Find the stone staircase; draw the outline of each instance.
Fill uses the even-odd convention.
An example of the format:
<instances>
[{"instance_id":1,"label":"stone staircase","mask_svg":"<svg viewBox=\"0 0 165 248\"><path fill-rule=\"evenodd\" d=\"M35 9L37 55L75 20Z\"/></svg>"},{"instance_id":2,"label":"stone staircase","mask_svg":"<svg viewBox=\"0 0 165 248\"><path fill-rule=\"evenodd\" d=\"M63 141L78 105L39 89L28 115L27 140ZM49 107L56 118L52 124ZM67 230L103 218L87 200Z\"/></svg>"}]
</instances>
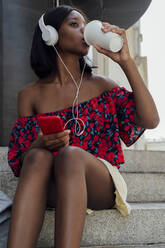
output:
<instances>
[{"instance_id":1,"label":"stone staircase","mask_svg":"<svg viewBox=\"0 0 165 248\"><path fill-rule=\"evenodd\" d=\"M86 215L85 224L81 243L81 247L86 248L157 248L165 248L165 152L153 151L133 151L125 150L124 153L126 162L120 170L128 186L128 195L127 200L132 207L132 211L130 215L126 217L122 216L119 211L115 209L94 211L91 215ZM18 179L14 177L7 163L7 147L0 147L0 190L13 199ZM44 223L38 241L37 247L44 248L49 248L53 247L54 231L54 210L47 210L45 214Z\"/></svg>"}]
</instances>

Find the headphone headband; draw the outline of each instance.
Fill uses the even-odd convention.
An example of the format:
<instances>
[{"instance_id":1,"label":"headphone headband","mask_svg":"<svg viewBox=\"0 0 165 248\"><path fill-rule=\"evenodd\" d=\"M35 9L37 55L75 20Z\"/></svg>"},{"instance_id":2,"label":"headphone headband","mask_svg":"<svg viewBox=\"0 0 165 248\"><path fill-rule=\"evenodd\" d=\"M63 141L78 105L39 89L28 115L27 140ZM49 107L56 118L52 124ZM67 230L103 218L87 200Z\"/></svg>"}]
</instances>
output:
<instances>
[{"instance_id":1,"label":"headphone headband","mask_svg":"<svg viewBox=\"0 0 165 248\"><path fill-rule=\"evenodd\" d=\"M44 17L44 14L40 17L39 22L39 26L42 32L44 32L45 29L46 31L46 25L45 25L43 17Z\"/></svg>"}]
</instances>

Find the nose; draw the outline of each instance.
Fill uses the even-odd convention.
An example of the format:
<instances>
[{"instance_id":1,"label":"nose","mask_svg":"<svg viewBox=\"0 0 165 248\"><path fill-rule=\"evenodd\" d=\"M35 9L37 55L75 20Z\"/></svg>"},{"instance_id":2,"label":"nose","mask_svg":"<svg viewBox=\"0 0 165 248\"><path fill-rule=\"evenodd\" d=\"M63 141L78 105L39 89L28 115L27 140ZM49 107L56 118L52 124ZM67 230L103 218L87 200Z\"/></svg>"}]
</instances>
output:
<instances>
[{"instance_id":1,"label":"nose","mask_svg":"<svg viewBox=\"0 0 165 248\"><path fill-rule=\"evenodd\" d=\"M84 33L85 25L86 24L82 23L81 28L81 32Z\"/></svg>"}]
</instances>

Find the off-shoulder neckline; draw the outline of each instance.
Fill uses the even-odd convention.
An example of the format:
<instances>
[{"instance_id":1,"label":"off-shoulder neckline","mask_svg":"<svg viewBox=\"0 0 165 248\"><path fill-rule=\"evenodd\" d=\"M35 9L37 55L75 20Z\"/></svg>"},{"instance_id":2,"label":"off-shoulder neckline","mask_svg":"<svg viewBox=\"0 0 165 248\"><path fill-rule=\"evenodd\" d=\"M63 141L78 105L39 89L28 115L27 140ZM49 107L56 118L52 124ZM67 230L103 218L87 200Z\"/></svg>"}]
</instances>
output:
<instances>
[{"instance_id":1,"label":"off-shoulder neckline","mask_svg":"<svg viewBox=\"0 0 165 248\"><path fill-rule=\"evenodd\" d=\"M68 110L72 108L72 106L68 106L70 107L67 107L63 109L49 112L47 112L39 114L29 115L31 116L19 117L18 116L17 121L29 118L36 118L43 115L53 114L54 112L54 114L59 113L63 111ZM124 87L117 86L115 87L114 87L110 89L103 91L100 95L90 98L92 99L86 100L76 105L74 105L74 108L78 107L76 106L81 106L85 104L89 103L95 99L102 97L103 95L109 92L115 90L113 89L122 88Z\"/></svg>"}]
</instances>

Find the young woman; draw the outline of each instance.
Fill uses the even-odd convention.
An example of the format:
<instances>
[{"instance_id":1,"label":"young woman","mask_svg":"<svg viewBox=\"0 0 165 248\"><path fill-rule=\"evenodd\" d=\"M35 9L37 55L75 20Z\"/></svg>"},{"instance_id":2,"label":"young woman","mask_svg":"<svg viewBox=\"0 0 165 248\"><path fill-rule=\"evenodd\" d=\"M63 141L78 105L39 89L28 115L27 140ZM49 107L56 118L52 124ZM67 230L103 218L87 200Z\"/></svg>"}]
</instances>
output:
<instances>
[{"instance_id":1,"label":"young woman","mask_svg":"<svg viewBox=\"0 0 165 248\"><path fill-rule=\"evenodd\" d=\"M124 42L123 48L117 54L95 46L97 51L106 55L119 64L127 77L133 92L127 91L124 87L120 87L111 79L93 74L91 66L85 63L89 48L82 37L86 23L86 17L81 11L69 6L60 6L56 8L48 9L44 15L44 24L53 26L58 32L59 38L54 47L46 44L42 36L42 31L38 24L34 34L31 52L31 66L38 77L38 81L27 85L18 92L18 118L14 124L10 138L8 156L9 165L16 177L20 177L14 200L8 240L8 248L35 247L42 227L45 209L49 207L55 208L56 215L55 238L55 248L67 247L75 248L80 247L81 240L86 214L86 209L99 210L117 208L123 216L130 214L130 207L126 200L127 187L124 180L119 171L120 165L124 163L123 155L120 142L120 137L128 147L133 144L145 130L155 128L159 122L159 118L155 104L139 73L135 64L129 53L125 30L108 23L103 23L103 32L111 31L121 35ZM55 116L61 117L64 125L68 122L64 132L47 135L43 135L37 121L38 116ZM86 127L80 136L76 133L78 129L75 120L67 121L73 118L72 105L76 95L75 83L80 86L77 104L81 127ZM73 114L77 114L76 108Z\"/></svg>"}]
</instances>

